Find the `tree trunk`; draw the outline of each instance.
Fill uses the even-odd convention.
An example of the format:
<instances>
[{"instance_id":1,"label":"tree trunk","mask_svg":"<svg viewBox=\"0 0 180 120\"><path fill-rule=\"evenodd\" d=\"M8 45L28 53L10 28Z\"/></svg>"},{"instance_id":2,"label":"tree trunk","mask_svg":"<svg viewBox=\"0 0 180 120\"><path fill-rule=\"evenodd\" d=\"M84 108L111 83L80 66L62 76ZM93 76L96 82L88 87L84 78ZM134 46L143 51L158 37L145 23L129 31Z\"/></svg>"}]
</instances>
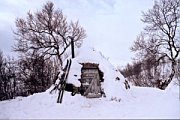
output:
<instances>
[{"instance_id":1,"label":"tree trunk","mask_svg":"<svg viewBox=\"0 0 180 120\"><path fill-rule=\"evenodd\" d=\"M14 89L13 94L13 98L15 98L16 94L16 82L15 77L13 83L14 87L13 85Z\"/></svg>"},{"instance_id":2,"label":"tree trunk","mask_svg":"<svg viewBox=\"0 0 180 120\"><path fill-rule=\"evenodd\" d=\"M61 55L58 54L58 59L60 64L60 68L62 71L63 67L63 62L61 58Z\"/></svg>"},{"instance_id":3,"label":"tree trunk","mask_svg":"<svg viewBox=\"0 0 180 120\"><path fill-rule=\"evenodd\" d=\"M171 67L171 72L168 78L168 80L165 80L162 84L161 89L164 90L165 90L165 89L169 84L172 80L175 74L175 69L176 63L175 59L173 62L172 60Z\"/></svg>"}]
</instances>

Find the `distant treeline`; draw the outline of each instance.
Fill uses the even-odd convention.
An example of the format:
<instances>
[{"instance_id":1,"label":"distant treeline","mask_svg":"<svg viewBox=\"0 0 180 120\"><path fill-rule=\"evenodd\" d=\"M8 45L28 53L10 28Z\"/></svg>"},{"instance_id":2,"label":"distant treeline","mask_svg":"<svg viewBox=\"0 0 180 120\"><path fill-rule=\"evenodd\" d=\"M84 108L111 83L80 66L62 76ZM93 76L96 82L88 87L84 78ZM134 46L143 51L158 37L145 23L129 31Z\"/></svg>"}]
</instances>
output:
<instances>
[{"instance_id":1,"label":"distant treeline","mask_svg":"<svg viewBox=\"0 0 180 120\"><path fill-rule=\"evenodd\" d=\"M2 52L0 52L0 101L10 99L12 99L17 96L26 96L30 95L34 93L42 92L46 90L50 87L55 80L57 76L58 68L55 61L49 60L51 59L46 60L41 56L35 55L30 58L22 58L18 60L15 61L13 58L8 57L6 58L4 57Z\"/></svg>"},{"instance_id":2,"label":"distant treeline","mask_svg":"<svg viewBox=\"0 0 180 120\"><path fill-rule=\"evenodd\" d=\"M156 62L155 59L151 58L148 59L143 61L138 61L134 62L131 64L127 64L124 68L120 69L119 70L124 77L134 85L136 86L151 87L156 87L162 89L162 85L165 80L167 80L170 73L171 67L169 61L164 59L165 60L159 61L159 63ZM177 84L179 84L180 80L180 59L178 59L176 67L176 73L174 77L177 81Z\"/></svg>"}]
</instances>

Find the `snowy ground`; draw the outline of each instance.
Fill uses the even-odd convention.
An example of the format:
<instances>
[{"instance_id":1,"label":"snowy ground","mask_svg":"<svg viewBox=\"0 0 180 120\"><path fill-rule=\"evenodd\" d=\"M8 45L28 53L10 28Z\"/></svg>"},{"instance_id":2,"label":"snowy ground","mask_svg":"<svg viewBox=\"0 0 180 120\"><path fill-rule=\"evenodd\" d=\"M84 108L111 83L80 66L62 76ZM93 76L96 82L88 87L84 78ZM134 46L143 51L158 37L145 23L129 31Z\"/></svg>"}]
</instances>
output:
<instances>
[{"instance_id":1,"label":"snowy ground","mask_svg":"<svg viewBox=\"0 0 180 120\"><path fill-rule=\"evenodd\" d=\"M170 91L162 91L157 89L151 88L130 87L129 93L133 96L127 100L123 100L119 101L113 100L109 100L105 98L92 99L88 99L79 95L72 97L69 93L65 92L65 96L64 97L62 105L57 103L56 104L57 94L49 94L49 90L45 92L32 95L26 98L24 97L19 97L13 100L9 100L0 102L0 118L7 119L21 119L34 118L32 119L39 118L46 118L50 119L57 118L122 118L176 118L180 118L180 100L177 98L179 97L177 93Z\"/></svg>"},{"instance_id":2,"label":"snowy ground","mask_svg":"<svg viewBox=\"0 0 180 120\"><path fill-rule=\"evenodd\" d=\"M124 78L109 62L103 55L96 51L91 49L88 50L87 47L81 49L77 56L73 61L69 74L67 82L75 84L77 86L81 85L78 80L80 76L81 65L79 63L85 62L89 62L98 63L101 71L104 72L104 81L102 85L106 94L106 98L89 99L79 95L71 96L69 92L65 92L63 99L63 103L61 104L56 103L58 91L51 94L48 91L52 90L53 86L45 92L36 94L26 97L18 97L13 100L0 101L0 119L31 119L44 118L48 119L63 118L102 118L117 118L121 119L126 118L179 118L180 120L180 111L179 88L172 84L168 86L167 90L163 91L153 88L131 87L131 89L126 90L124 84ZM120 80L115 79L119 76Z\"/></svg>"}]
</instances>

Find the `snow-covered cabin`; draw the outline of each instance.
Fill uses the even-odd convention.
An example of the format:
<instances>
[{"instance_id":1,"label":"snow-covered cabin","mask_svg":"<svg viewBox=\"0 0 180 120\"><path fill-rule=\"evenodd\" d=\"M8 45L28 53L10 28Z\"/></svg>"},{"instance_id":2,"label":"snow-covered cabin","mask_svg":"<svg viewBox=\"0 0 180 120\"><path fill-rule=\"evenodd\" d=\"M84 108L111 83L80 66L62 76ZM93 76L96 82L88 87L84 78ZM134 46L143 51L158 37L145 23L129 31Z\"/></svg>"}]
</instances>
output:
<instances>
[{"instance_id":1,"label":"snow-covered cabin","mask_svg":"<svg viewBox=\"0 0 180 120\"><path fill-rule=\"evenodd\" d=\"M108 99L110 100L115 98L118 100L128 100L128 99L130 95L124 85L125 79L121 74L109 61L106 57L104 57L102 53L95 50L86 46L84 47L86 48L83 47L78 50L76 54L76 58L72 59L72 63L70 71L68 76L67 83L70 83L76 86L77 87L85 87L86 83L91 84L87 82L83 83L83 80L81 80L82 76L82 74L90 72L93 72L90 74L94 74L97 73L98 70L100 78L100 86L101 92L103 92L100 97L102 96L106 96L102 98ZM91 93L95 94L93 93L95 92L88 92L88 95L84 97L97 97L95 96L97 95L93 96ZM89 70L91 67L97 70ZM88 81L88 79L85 79L85 81ZM118 76L119 80L116 79ZM89 65L87 64L88 62L89 64ZM99 89L98 86L97 89ZM81 92L84 93L84 92L85 91ZM89 90L92 91L94 90ZM80 94L83 95L85 94Z\"/></svg>"}]
</instances>

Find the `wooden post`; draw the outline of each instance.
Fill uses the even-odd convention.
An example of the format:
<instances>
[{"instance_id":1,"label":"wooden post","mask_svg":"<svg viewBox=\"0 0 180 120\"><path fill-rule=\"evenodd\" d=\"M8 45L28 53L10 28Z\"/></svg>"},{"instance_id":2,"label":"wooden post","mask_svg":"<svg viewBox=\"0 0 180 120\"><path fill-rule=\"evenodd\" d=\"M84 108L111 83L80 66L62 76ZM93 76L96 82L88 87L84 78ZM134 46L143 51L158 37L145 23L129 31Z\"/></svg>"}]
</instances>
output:
<instances>
[{"instance_id":1,"label":"wooden post","mask_svg":"<svg viewBox=\"0 0 180 120\"><path fill-rule=\"evenodd\" d=\"M75 58L74 47L74 42L72 37L71 40L71 46L72 58Z\"/></svg>"}]
</instances>

